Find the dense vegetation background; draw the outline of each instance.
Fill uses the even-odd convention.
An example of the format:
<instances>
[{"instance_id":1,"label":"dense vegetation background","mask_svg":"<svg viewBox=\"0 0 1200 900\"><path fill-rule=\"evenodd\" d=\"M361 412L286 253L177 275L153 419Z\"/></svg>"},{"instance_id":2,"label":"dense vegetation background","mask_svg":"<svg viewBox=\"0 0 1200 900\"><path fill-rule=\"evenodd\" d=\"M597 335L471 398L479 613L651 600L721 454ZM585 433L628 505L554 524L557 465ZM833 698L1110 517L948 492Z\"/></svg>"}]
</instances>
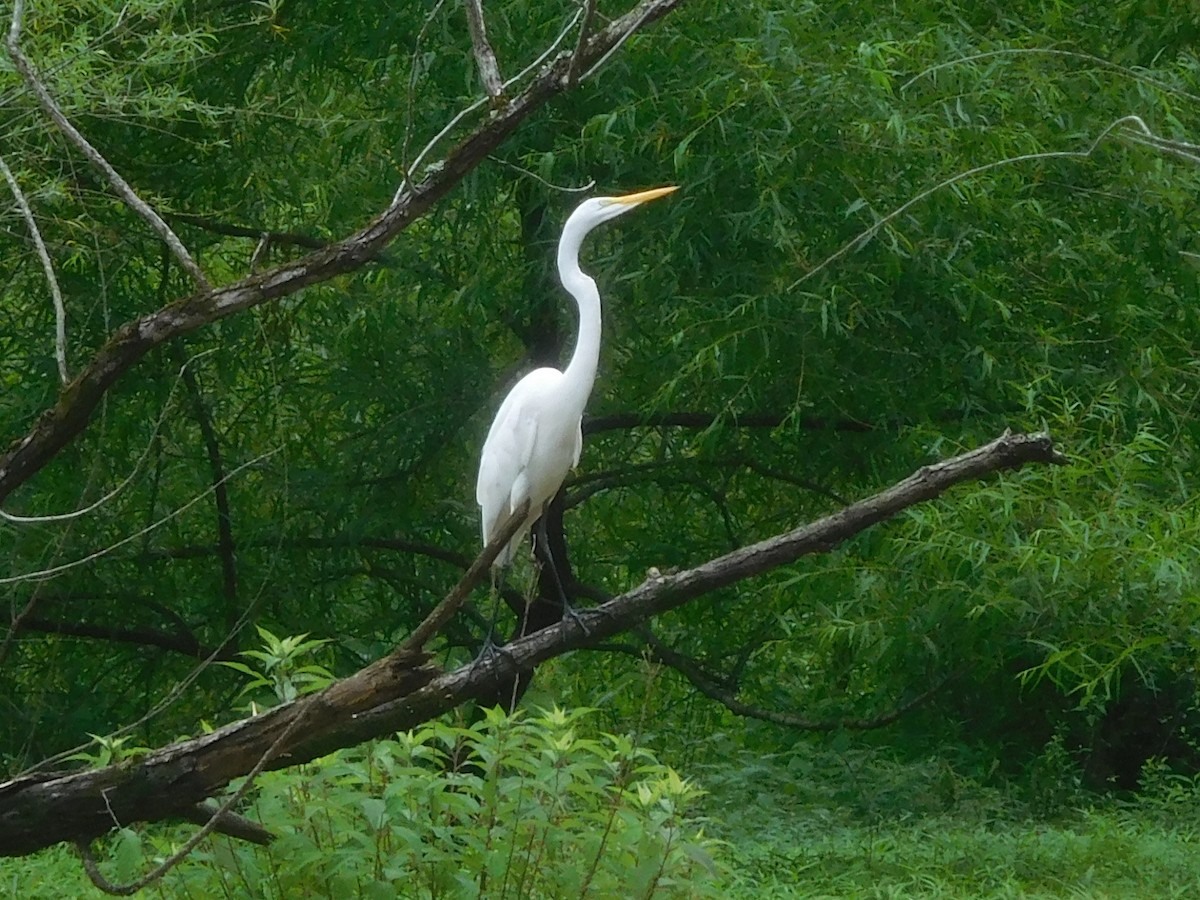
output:
<instances>
[{"instance_id":1,"label":"dense vegetation background","mask_svg":"<svg viewBox=\"0 0 1200 900\"><path fill-rule=\"evenodd\" d=\"M478 547L473 481L478 449L502 392L525 370L569 353L575 320L551 267L558 228L580 197L676 182L682 190L591 237L584 256L605 297L605 339L582 465L566 487L565 531L576 576L599 595L719 554L829 512L932 461L1013 430L1049 429L1071 462L958 490L828 553L690 605L652 624L681 667L647 663L640 640L560 659L541 670L526 705L597 707L588 727L625 734L713 792L706 810L718 823L755 803L777 829L828 840L811 809L887 818L960 812L964 797L997 815L1051 814L1093 803L1077 791L1158 790L1139 822L1151 829L1174 777L1195 772L1200 721L1194 700L1200 617L1196 204L1200 98L1197 12L1186 3L721 3L693 0L626 44L597 75L532 118L452 194L360 272L208 327L151 355L113 388L89 429L4 505L9 515L42 516L80 508L125 485L86 517L0 524L7 567L0 583L11 623L0 646L0 757L9 773L136 720L135 743L152 747L245 712L244 673L197 660L260 647L259 631L324 640L305 661L342 676L385 653L440 599ZM79 0L28 4L23 44L70 118L179 232L215 282L230 280L352 231L387 205L425 144L481 93L462 8L441 4L131 2L120 8ZM0 70L3 155L36 215L66 298L68 367L88 358L118 326L191 291L189 278L50 123L10 67ZM16 441L59 394L48 284L16 204L5 201L0 243L0 441ZM491 3L487 29L504 72L514 74L553 41L577 7L539 2ZM486 629L484 594L440 648L447 659L469 659ZM723 693L789 724L745 718L701 693L677 669L698 670ZM727 830L747 871L759 871L745 820ZM252 261L262 231L281 233ZM1171 856L1172 835L1145 852ZM601 2L598 21L625 9Z\"/></svg>"}]
</instances>

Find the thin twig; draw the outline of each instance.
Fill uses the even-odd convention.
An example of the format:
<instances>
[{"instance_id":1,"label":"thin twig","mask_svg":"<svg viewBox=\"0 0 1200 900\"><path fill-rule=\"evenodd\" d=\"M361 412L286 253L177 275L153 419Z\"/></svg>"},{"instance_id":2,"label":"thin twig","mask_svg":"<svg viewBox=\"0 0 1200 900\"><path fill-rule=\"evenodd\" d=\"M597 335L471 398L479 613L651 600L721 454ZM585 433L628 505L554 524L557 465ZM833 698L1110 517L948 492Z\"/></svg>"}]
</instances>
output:
<instances>
[{"instance_id":1,"label":"thin twig","mask_svg":"<svg viewBox=\"0 0 1200 900\"><path fill-rule=\"evenodd\" d=\"M37 76L36 70L20 48L19 42L24 0L16 0L9 32L6 41L7 48L15 66L27 86L37 99L43 110L55 124L95 167L102 172L118 195L163 239L184 268L203 291L211 289L206 277L173 231L153 209L141 199L126 181L66 117Z\"/></svg>"},{"instance_id":2,"label":"thin twig","mask_svg":"<svg viewBox=\"0 0 1200 900\"><path fill-rule=\"evenodd\" d=\"M1145 130L1145 125L1137 115L1126 115L1112 122L1083 150L1030 153L998 160L969 169L944 180L921 192L878 220L791 284L786 290L792 291L844 256L866 245L876 234L911 208L942 189L991 170L1026 162L1055 159L1082 159L1090 157L1105 138L1122 126L1137 122Z\"/></svg>"},{"instance_id":3,"label":"thin twig","mask_svg":"<svg viewBox=\"0 0 1200 900\"><path fill-rule=\"evenodd\" d=\"M585 184L577 186L561 185L551 182L529 169L503 159L492 154L488 160L532 179L552 190L567 193L582 193L587 192L595 188L596 184L595 180L591 179Z\"/></svg>"},{"instance_id":4,"label":"thin twig","mask_svg":"<svg viewBox=\"0 0 1200 900\"><path fill-rule=\"evenodd\" d=\"M13 514L0 509L0 519L14 524L42 524L72 520L88 514L110 501L131 484L155 446L163 424L172 408L172 399L177 385L173 384L146 447L127 476L109 492L87 506L65 513L30 516ZM189 366L198 359L216 352L214 347L193 355L180 367L179 375L182 376Z\"/></svg>"},{"instance_id":5,"label":"thin twig","mask_svg":"<svg viewBox=\"0 0 1200 900\"><path fill-rule=\"evenodd\" d=\"M481 0L463 0L473 49L484 87L489 97L495 102L501 97L503 90L503 82L494 51L487 39L486 29L482 9Z\"/></svg>"},{"instance_id":6,"label":"thin twig","mask_svg":"<svg viewBox=\"0 0 1200 900\"><path fill-rule=\"evenodd\" d=\"M929 67L909 79L900 86L899 92L903 93L917 81L943 69L986 59L1007 56L1034 55L1054 56L1077 59L1088 62L1102 68L1116 71L1170 93L1195 101L1200 101L1200 96L1193 94L1130 68L1091 54L1054 48L1005 48L997 50L983 52L951 60Z\"/></svg>"},{"instance_id":7,"label":"thin twig","mask_svg":"<svg viewBox=\"0 0 1200 900\"><path fill-rule=\"evenodd\" d=\"M80 840L77 844L85 870L94 885L106 893L121 896L129 896L158 880L187 857L199 843L217 829L226 815L248 792L257 777L283 747L285 743L299 728L314 707L310 702L302 707L258 760L238 789L213 812L207 823L190 838L173 854L152 870L136 881L125 885L114 885L103 876L90 849L90 843Z\"/></svg>"},{"instance_id":8,"label":"thin twig","mask_svg":"<svg viewBox=\"0 0 1200 900\"><path fill-rule=\"evenodd\" d=\"M66 355L66 315L64 302L49 254L26 198L5 160L0 155L0 169L25 220L44 270L51 294L55 314L56 324L55 353L61 382L64 386L70 381Z\"/></svg>"},{"instance_id":9,"label":"thin twig","mask_svg":"<svg viewBox=\"0 0 1200 900\"><path fill-rule=\"evenodd\" d=\"M705 696L720 703L736 715L768 722L799 730L821 732L841 730L874 730L890 724L927 701L948 684L957 673L948 674L936 681L933 685L886 712L869 717L836 719L813 719L793 713L759 707L739 699L736 687L721 685L716 677L707 672L693 659L672 649L655 636L647 625L634 631L648 643L652 659L680 673ZM619 644L615 649L624 650Z\"/></svg>"},{"instance_id":10,"label":"thin twig","mask_svg":"<svg viewBox=\"0 0 1200 900\"><path fill-rule=\"evenodd\" d=\"M582 81L589 78L603 67L607 62L623 45L633 34L640 30L646 20L652 12L652 8L646 7L640 11L638 16L632 20L626 28L603 56L586 71L578 80Z\"/></svg>"},{"instance_id":11,"label":"thin twig","mask_svg":"<svg viewBox=\"0 0 1200 900\"><path fill-rule=\"evenodd\" d=\"M151 524L131 534L100 550L95 551L81 558L37 571L0 578L0 586L27 581L47 579L100 558L158 528L177 517L204 499L216 490L216 485L212 485L187 502ZM222 484L279 452L283 448L279 447L268 451L240 465L228 473L218 484Z\"/></svg>"},{"instance_id":12,"label":"thin twig","mask_svg":"<svg viewBox=\"0 0 1200 900\"><path fill-rule=\"evenodd\" d=\"M398 205L406 189L413 185L414 175L433 148L465 118L485 105L488 98L480 98L460 111L427 143L404 173L404 178L392 201L392 207ZM524 69L504 84L502 89L506 90L540 66L556 52L572 29L581 14L582 10L576 10L575 14L548 48Z\"/></svg>"},{"instance_id":13,"label":"thin twig","mask_svg":"<svg viewBox=\"0 0 1200 900\"><path fill-rule=\"evenodd\" d=\"M1200 164L1200 145L1188 142L1166 138L1158 135L1151 130L1139 116L1128 116L1129 121L1136 126L1136 130L1131 128L1125 130L1124 136L1135 143L1146 146L1195 164Z\"/></svg>"},{"instance_id":14,"label":"thin twig","mask_svg":"<svg viewBox=\"0 0 1200 900\"><path fill-rule=\"evenodd\" d=\"M413 118L414 98L417 79L420 71L420 51L426 32L446 1L437 0L426 17L416 36L411 57L405 107L404 135L401 146L401 162L406 181L412 169L408 162L408 151L413 128Z\"/></svg>"}]
</instances>

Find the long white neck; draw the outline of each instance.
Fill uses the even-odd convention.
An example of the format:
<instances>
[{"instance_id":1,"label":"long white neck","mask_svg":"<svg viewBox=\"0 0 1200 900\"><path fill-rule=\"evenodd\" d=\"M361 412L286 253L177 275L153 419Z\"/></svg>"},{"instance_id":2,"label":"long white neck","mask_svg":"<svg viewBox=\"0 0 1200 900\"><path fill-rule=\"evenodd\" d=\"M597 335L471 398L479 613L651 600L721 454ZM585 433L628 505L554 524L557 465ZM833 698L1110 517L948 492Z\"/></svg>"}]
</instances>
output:
<instances>
[{"instance_id":1,"label":"long white neck","mask_svg":"<svg viewBox=\"0 0 1200 900\"><path fill-rule=\"evenodd\" d=\"M560 278L564 287L577 302L579 317L579 330L576 345L569 363L564 372L568 401L582 413L593 385L597 369L601 336L601 312L599 292L594 280L581 270L578 257L583 238L591 228L572 217L566 224L559 244L557 260Z\"/></svg>"}]
</instances>

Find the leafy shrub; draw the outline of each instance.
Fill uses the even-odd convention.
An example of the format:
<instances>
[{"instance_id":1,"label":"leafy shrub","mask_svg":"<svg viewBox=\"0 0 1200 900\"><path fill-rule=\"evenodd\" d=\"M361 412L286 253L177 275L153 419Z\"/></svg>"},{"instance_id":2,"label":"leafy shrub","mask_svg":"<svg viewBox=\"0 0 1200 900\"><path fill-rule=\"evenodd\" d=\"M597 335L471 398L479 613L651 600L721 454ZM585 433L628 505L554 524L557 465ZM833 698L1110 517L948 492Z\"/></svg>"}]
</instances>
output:
<instances>
[{"instance_id":1,"label":"leafy shrub","mask_svg":"<svg viewBox=\"0 0 1200 900\"><path fill-rule=\"evenodd\" d=\"M211 840L187 862L168 875L160 889L162 896L291 897L631 897L716 896L717 871L699 821L686 812L702 792L623 736L585 736L586 710L554 710L530 716L492 711L470 728L438 723L326 757L299 769L262 775L249 811L279 836L272 846L261 848L220 837ZM157 848L164 857L172 848L163 840Z\"/></svg>"}]
</instances>

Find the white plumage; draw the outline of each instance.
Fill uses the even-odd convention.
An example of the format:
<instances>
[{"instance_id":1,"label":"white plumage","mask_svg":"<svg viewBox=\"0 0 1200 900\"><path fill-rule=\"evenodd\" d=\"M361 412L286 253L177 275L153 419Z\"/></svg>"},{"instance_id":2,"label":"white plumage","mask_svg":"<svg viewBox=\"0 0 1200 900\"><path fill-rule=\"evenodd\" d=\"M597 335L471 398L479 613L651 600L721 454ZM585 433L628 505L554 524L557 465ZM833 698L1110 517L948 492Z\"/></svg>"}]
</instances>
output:
<instances>
[{"instance_id":1,"label":"white plumage","mask_svg":"<svg viewBox=\"0 0 1200 900\"><path fill-rule=\"evenodd\" d=\"M567 219L559 244L557 261L561 282L577 303L580 322L576 348L565 371L547 367L532 370L517 383L504 400L492 424L482 450L475 497L481 509L483 544L528 497L531 506L527 519L496 560L497 567L509 564L522 540L562 484L568 471L578 464L582 447L581 418L596 375L601 331L600 297L594 281L579 268L578 255L583 239L593 228L643 203L672 192L676 187L665 187L618 197L592 198L583 202Z\"/></svg>"}]
</instances>

